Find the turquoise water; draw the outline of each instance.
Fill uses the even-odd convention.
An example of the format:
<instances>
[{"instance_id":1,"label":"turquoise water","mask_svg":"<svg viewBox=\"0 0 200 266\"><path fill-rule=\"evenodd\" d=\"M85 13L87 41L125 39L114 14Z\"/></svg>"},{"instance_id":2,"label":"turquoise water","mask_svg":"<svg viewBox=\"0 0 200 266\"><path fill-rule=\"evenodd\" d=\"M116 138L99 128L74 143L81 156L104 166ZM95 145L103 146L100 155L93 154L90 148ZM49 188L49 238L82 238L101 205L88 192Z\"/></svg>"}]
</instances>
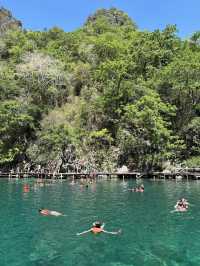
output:
<instances>
[{"instance_id":1,"label":"turquoise water","mask_svg":"<svg viewBox=\"0 0 200 266\"><path fill-rule=\"evenodd\" d=\"M96 184L90 185L88 189L79 185L70 185L68 181L57 182L42 187L36 184L34 180L0 180L0 262L1 266L90 266L156 266L160 265L167 266L200 266L200 260L199 250L200 246L200 213L199 208L200 182L196 181L188 182L162 181L144 181L145 193L133 193L127 190L136 184L134 180L123 182L119 180L107 181L98 180ZM104 234L96 235L89 234L82 236L76 236L77 232L87 230L93 222L98 219L104 221L106 230L114 231L122 228L122 234L113 236ZM176 202L181 197L187 198L191 204L189 211L185 213L171 213ZM38 214L40 206L65 213L66 217L45 217ZM23 186L28 183L31 190L27 193L23 191Z\"/></svg>"}]
</instances>

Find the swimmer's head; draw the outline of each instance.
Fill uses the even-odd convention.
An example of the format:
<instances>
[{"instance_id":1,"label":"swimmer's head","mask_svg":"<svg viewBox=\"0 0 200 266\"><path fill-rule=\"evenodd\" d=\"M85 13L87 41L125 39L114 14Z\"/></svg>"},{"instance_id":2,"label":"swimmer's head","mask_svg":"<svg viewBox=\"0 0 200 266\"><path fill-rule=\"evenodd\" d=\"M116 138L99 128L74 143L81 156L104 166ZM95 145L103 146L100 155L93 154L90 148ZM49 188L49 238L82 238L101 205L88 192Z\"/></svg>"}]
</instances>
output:
<instances>
[{"instance_id":1,"label":"swimmer's head","mask_svg":"<svg viewBox=\"0 0 200 266\"><path fill-rule=\"evenodd\" d=\"M95 221L97 222L93 223L94 226L100 228L102 225L103 224L99 221Z\"/></svg>"}]
</instances>

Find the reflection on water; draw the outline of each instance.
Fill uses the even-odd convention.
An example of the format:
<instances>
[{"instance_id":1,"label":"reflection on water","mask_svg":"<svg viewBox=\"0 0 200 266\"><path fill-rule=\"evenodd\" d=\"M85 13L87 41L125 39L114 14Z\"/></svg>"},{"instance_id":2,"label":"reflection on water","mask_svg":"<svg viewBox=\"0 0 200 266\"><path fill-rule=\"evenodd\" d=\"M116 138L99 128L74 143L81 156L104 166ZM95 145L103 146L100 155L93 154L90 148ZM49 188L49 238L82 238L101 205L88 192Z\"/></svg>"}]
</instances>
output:
<instances>
[{"instance_id":1,"label":"reflection on water","mask_svg":"<svg viewBox=\"0 0 200 266\"><path fill-rule=\"evenodd\" d=\"M87 187L83 184L71 184L67 181L46 182L33 180L5 180L0 180L0 198L1 202L0 209L0 231L1 235L0 250L1 254L0 261L0 266L41 266L65 265L90 266L126 266L152 266L162 265L169 266L200 266L199 250L200 246L199 236L200 232L200 215L198 203L199 202L200 182L196 181L188 182L162 181L144 181L145 193L134 193L129 191L130 188L141 185L134 180L99 180ZM89 234L77 237L76 233L89 229L94 220L100 220L106 222L105 229L111 231L122 229L122 234L117 236ZM176 202L181 197L187 198L191 204L188 213L171 213ZM65 217L49 217L39 216L38 208L46 208L64 213Z\"/></svg>"}]
</instances>

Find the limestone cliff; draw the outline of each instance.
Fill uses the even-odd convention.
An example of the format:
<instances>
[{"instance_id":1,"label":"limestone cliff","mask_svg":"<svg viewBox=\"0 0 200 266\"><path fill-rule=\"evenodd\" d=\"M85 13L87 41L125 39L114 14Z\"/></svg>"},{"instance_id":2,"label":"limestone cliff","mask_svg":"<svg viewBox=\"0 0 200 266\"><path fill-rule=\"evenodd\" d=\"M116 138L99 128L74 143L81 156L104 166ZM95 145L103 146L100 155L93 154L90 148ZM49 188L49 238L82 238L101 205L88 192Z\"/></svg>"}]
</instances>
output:
<instances>
[{"instance_id":1,"label":"limestone cliff","mask_svg":"<svg viewBox=\"0 0 200 266\"><path fill-rule=\"evenodd\" d=\"M0 7L0 34L4 33L5 32L10 29L21 28L22 26L22 25L21 21L18 20L13 17L11 12L8 10L2 7L1 9Z\"/></svg>"}]
</instances>

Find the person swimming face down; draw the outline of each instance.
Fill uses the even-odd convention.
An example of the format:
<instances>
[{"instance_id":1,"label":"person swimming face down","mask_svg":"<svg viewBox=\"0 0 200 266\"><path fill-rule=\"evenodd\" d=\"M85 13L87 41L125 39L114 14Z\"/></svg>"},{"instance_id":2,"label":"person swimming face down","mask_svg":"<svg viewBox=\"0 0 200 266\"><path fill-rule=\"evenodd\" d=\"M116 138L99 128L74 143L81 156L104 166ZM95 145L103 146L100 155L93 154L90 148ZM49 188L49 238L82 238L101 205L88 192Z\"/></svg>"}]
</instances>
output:
<instances>
[{"instance_id":1,"label":"person swimming face down","mask_svg":"<svg viewBox=\"0 0 200 266\"><path fill-rule=\"evenodd\" d=\"M65 216L65 215L59 212L46 209L40 209L38 210L41 215L48 216L48 215L55 216Z\"/></svg>"},{"instance_id":2,"label":"person swimming face down","mask_svg":"<svg viewBox=\"0 0 200 266\"><path fill-rule=\"evenodd\" d=\"M42 215L46 215L44 216L50 215L50 211L48 209L44 209L42 208L41 210L41 208L37 211Z\"/></svg>"}]
</instances>

